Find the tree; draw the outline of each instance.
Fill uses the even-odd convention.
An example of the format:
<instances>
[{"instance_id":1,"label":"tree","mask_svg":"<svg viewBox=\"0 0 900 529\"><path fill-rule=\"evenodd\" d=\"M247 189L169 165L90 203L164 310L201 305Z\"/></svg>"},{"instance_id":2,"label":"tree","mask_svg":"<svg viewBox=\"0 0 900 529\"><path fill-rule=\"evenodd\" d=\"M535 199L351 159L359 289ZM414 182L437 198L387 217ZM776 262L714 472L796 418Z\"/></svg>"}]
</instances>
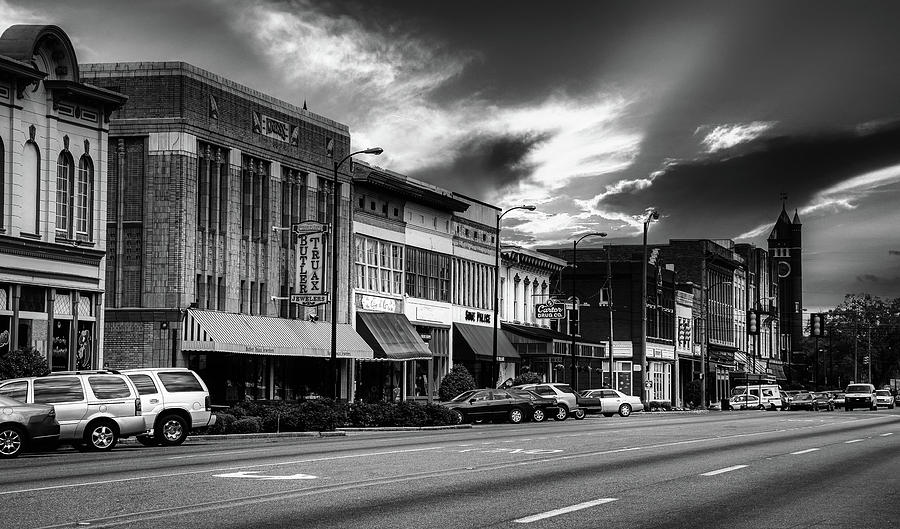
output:
<instances>
[{"instance_id":1,"label":"tree","mask_svg":"<svg viewBox=\"0 0 900 529\"><path fill-rule=\"evenodd\" d=\"M0 354L0 380L5 379L32 376L43 376L49 374L50 370L46 360L42 354L32 347L21 348L8 353Z\"/></svg>"},{"instance_id":2,"label":"tree","mask_svg":"<svg viewBox=\"0 0 900 529\"><path fill-rule=\"evenodd\" d=\"M822 386L826 377L830 386L839 387L846 385L849 381L868 382L871 366L871 382L879 388L889 383L892 378L900 378L900 298L885 300L867 293L845 295L843 302L825 315L825 335L818 339L819 355L815 355L815 338L807 339L810 363L817 374L816 378Z\"/></svg>"},{"instance_id":3,"label":"tree","mask_svg":"<svg viewBox=\"0 0 900 529\"><path fill-rule=\"evenodd\" d=\"M518 376L512 380L512 386L527 384L537 384L543 382L543 377L538 373L530 371L526 371Z\"/></svg>"},{"instance_id":4,"label":"tree","mask_svg":"<svg viewBox=\"0 0 900 529\"><path fill-rule=\"evenodd\" d=\"M466 368L461 365L456 365L450 371L441 381L438 393L440 400L445 401L449 400L463 392L475 389L476 385L474 379Z\"/></svg>"}]
</instances>

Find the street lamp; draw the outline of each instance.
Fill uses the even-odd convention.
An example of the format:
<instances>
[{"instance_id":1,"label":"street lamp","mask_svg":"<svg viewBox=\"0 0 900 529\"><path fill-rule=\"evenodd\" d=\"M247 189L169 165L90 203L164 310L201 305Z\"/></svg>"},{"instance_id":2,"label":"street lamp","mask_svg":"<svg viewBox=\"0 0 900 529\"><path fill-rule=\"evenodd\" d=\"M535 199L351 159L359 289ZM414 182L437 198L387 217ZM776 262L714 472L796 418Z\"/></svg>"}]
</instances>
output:
<instances>
[{"instance_id":1,"label":"street lamp","mask_svg":"<svg viewBox=\"0 0 900 529\"><path fill-rule=\"evenodd\" d=\"M337 347L338 287L339 263L338 258L339 250L339 230L338 225L340 202L340 196L338 190L338 174L340 166L346 161L356 154L364 154L379 155L383 153L383 148L376 147L350 153L333 165L333 199L332 222L332 249L331 302L332 306L331 329L332 394L334 401L340 397L339 386L339 368L337 360Z\"/></svg>"},{"instance_id":2,"label":"street lamp","mask_svg":"<svg viewBox=\"0 0 900 529\"><path fill-rule=\"evenodd\" d=\"M706 399L706 387L707 383L706 379L707 369L707 351L710 341L709 337L711 322L709 304L709 293L712 288L719 286L733 283L732 281L726 280L709 285L703 289L704 292L705 318L704 322L705 346L701 348L701 403L704 408L708 406Z\"/></svg>"},{"instance_id":3,"label":"street lamp","mask_svg":"<svg viewBox=\"0 0 900 529\"><path fill-rule=\"evenodd\" d=\"M495 263L494 300L493 323L492 358L491 376L492 382L492 387L496 387L499 375L498 352L498 332L499 322L498 318L499 308L499 288L500 266L500 221L506 214L512 211L521 209L523 210L534 211L537 207L533 205L521 205L507 209L497 216L496 224L495 253Z\"/></svg>"},{"instance_id":4,"label":"street lamp","mask_svg":"<svg viewBox=\"0 0 900 529\"><path fill-rule=\"evenodd\" d=\"M641 386L640 390L641 400L645 407L645 409L649 409L647 399L647 390L644 378L648 377L647 370L646 350L647 348L647 276L648 254L647 240L649 224L659 219L659 213L655 210L651 210L643 222L643 248L642 271L642 288L641 305L640 309L642 314L641 321L641 347L639 351L638 360L641 367Z\"/></svg>"},{"instance_id":5,"label":"street lamp","mask_svg":"<svg viewBox=\"0 0 900 529\"><path fill-rule=\"evenodd\" d=\"M606 237L608 233L602 232L591 232L583 235L579 238L573 241L572 287L572 315L574 316L577 309L576 283L577 265L577 244L582 240L590 236ZM576 349L576 338L575 327L573 323L574 318L569 318L569 330L571 338L571 348L572 364L571 368L572 378L571 380L573 389L577 390ZM580 329L580 315L579 317L579 331Z\"/></svg>"}]
</instances>

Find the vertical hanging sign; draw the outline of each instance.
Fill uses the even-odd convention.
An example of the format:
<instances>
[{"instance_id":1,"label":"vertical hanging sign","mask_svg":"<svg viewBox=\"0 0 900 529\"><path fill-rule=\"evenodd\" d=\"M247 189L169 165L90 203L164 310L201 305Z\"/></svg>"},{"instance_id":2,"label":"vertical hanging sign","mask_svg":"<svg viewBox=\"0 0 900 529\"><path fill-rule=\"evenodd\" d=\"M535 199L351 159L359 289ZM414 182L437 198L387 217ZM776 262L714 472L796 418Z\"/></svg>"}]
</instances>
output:
<instances>
[{"instance_id":1,"label":"vertical hanging sign","mask_svg":"<svg viewBox=\"0 0 900 529\"><path fill-rule=\"evenodd\" d=\"M326 244L327 225L312 221L308 221L292 225L292 233L297 236L296 247L296 265L295 292L290 297L290 302L310 307L324 304L328 302L329 296L324 287L325 283L324 266L327 261Z\"/></svg>"}]
</instances>

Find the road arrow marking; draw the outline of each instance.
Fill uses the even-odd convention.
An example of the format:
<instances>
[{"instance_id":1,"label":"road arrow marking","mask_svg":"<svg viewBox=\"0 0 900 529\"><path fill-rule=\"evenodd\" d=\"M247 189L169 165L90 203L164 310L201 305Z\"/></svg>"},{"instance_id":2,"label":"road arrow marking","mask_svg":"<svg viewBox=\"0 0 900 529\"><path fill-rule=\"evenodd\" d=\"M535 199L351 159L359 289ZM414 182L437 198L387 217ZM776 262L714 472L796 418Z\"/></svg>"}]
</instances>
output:
<instances>
[{"instance_id":1,"label":"road arrow marking","mask_svg":"<svg viewBox=\"0 0 900 529\"><path fill-rule=\"evenodd\" d=\"M238 472L223 474L219 474L213 475L213 477L236 478L247 478L261 480L303 480L316 479L316 476L305 474L298 474L282 476L273 476L257 475L260 471L240 471Z\"/></svg>"}]
</instances>

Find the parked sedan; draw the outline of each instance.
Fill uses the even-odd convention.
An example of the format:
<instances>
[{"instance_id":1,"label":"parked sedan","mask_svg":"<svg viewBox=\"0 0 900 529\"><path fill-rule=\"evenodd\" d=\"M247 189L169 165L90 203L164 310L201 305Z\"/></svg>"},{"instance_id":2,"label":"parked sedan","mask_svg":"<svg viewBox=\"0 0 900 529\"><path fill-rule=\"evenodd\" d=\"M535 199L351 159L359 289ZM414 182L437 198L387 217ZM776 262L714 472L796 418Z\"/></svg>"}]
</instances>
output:
<instances>
[{"instance_id":1,"label":"parked sedan","mask_svg":"<svg viewBox=\"0 0 900 529\"><path fill-rule=\"evenodd\" d=\"M554 417L558 412L558 405L556 399L542 396L527 390L513 388L506 390L513 395L522 397L530 400L532 409L530 418L536 422L542 422L549 417Z\"/></svg>"},{"instance_id":2,"label":"parked sedan","mask_svg":"<svg viewBox=\"0 0 900 529\"><path fill-rule=\"evenodd\" d=\"M54 443L58 441L60 433L60 428L53 406L38 404L27 404L11 398L0 396L0 458L14 458L31 445L39 443Z\"/></svg>"},{"instance_id":3,"label":"parked sedan","mask_svg":"<svg viewBox=\"0 0 900 529\"><path fill-rule=\"evenodd\" d=\"M845 403L845 394L842 392L836 392L832 394L832 402L835 408L843 408Z\"/></svg>"},{"instance_id":4,"label":"parked sedan","mask_svg":"<svg viewBox=\"0 0 900 529\"><path fill-rule=\"evenodd\" d=\"M834 405L827 394L823 393L812 393L804 392L796 395L790 405L790 410L804 410L817 411L824 410L833 411Z\"/></svg>"},{"instance_id":5,"label":"parked sedan","mask_svg":"<svg viewBox=\"0 0 900 529\"><path fill-rule=\"evenodd\" d=\"M616 413L623 417L628 417L633 411L643 411L644 407L639 397L635 396L630 396L613 389L590 389L582 392L582 396L587 397L596 397L600 399L601 407L601 412L604 416L609 417Z\"/></svg>"},{"instance_id":6,"label":"parked sedan","mask_svg":"<svg viewBox=\"0 0 900 529\"><path fill-rule=\"evenodd\" d=\"M886 407L889 409L893 409L895 406L894 398L889 390L877 390L876 392L877 406L882 407Z\"/></svg>"},{"instance_id":7,"label":"parked sedan","mask_svg":"<svg viewBox=\"0 0 900 529\"><path fill-rule=\"evenodd\" d=\"M476 420L505 419L512 423L517 424L534 416L534 410L531 398L517 395L503 389L480 389L465 392L442 404L451 410L455 415L457 424Z\"/></svg>"}]
</instances>

